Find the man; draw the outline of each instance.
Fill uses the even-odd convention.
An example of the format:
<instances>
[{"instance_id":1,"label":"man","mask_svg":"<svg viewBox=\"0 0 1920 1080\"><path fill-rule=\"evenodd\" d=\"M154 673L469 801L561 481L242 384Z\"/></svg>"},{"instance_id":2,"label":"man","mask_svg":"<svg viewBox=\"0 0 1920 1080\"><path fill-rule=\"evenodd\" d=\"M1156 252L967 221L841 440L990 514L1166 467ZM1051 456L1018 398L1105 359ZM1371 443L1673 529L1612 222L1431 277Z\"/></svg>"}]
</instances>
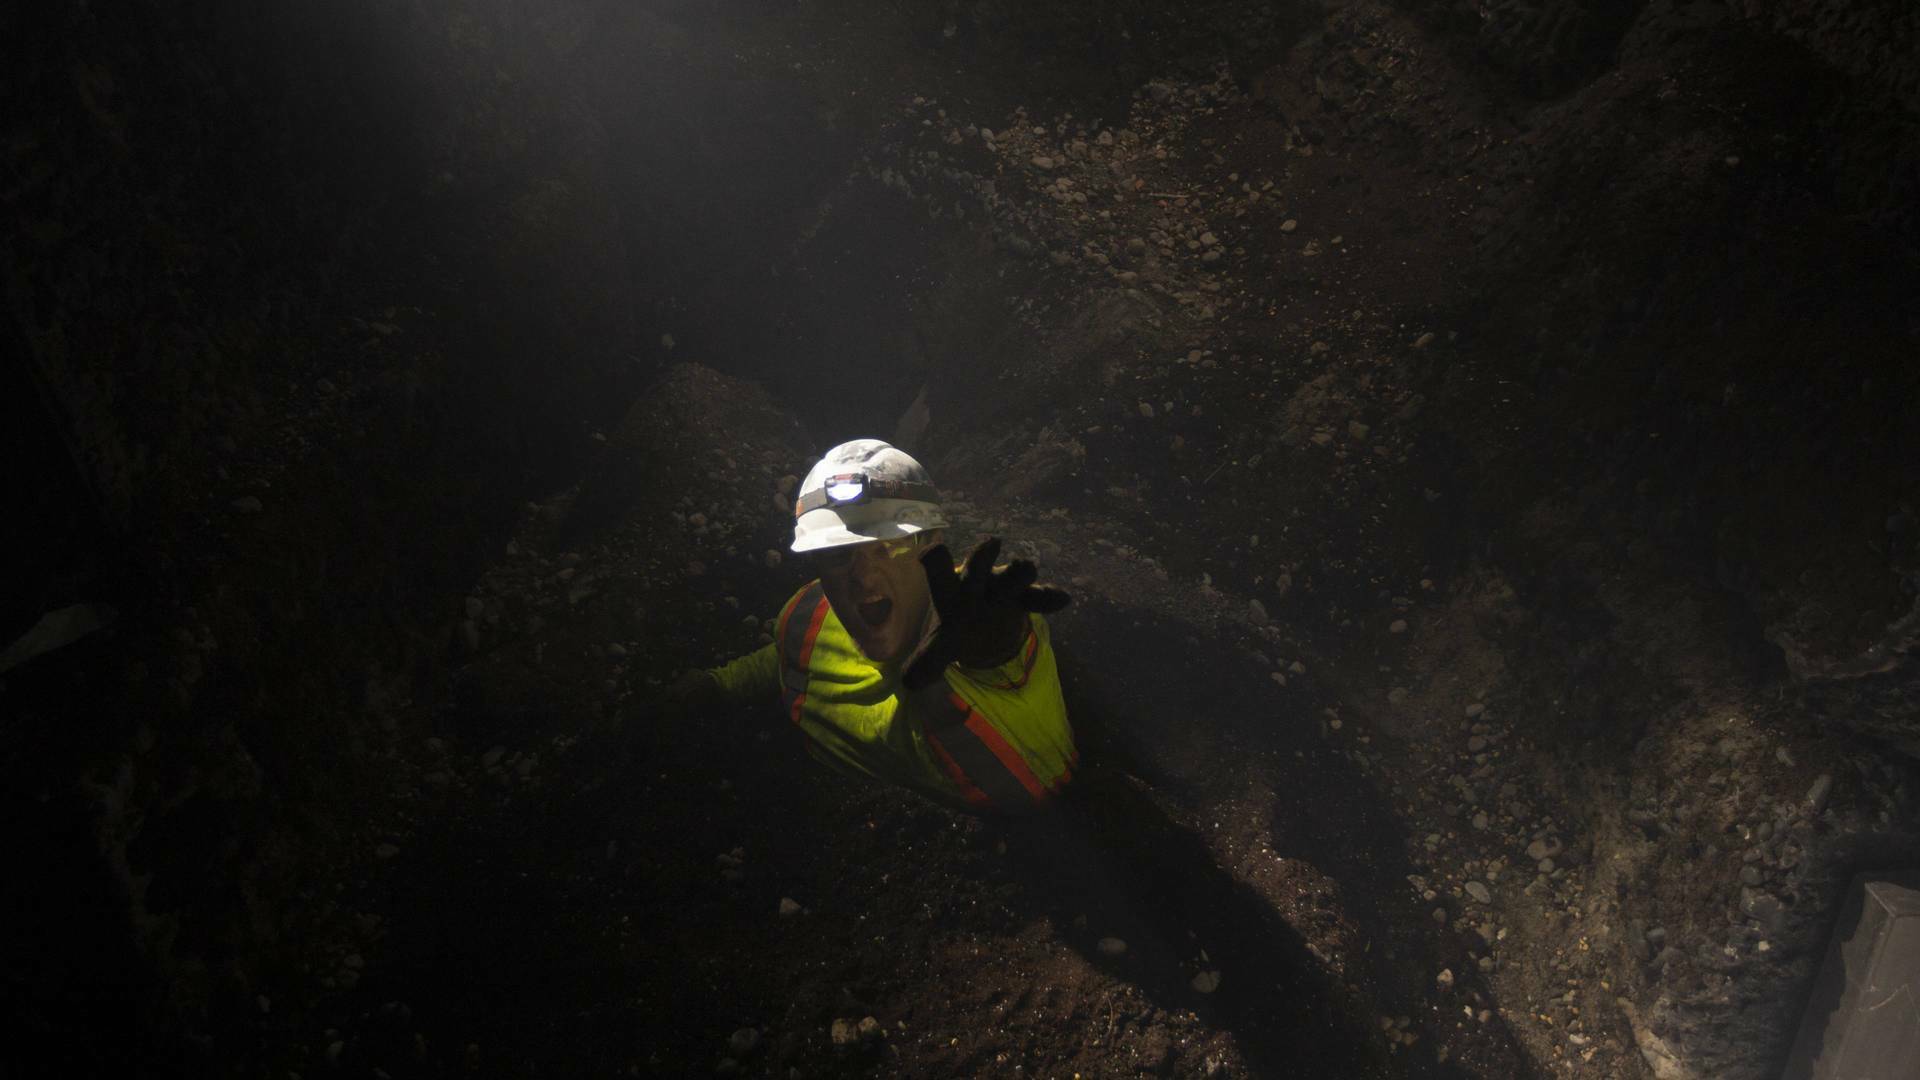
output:
<instances>
[{"instance_id":1,"label":"man","mask_svg":"<svg viewBox=\"0 0 1920 1080\"><path fill-rule=\"evenodd\" d=\"M816 758L837 769L905 786L948 805L981 813L1020 813L1044 804L1067 783L1078 760L1043 615L1062 609L1070 598L1061 590L1035 584L1036 567L1025 559L995 568L1000 542L991 538L976 548L958 574L945 544L939 497L924 468L911 456L879 440L861 439L835 446L813 467L797 492L793 548L818 575L783 605L771 644L716 668L692 672L676 683L671 696L691 703L776 701Z\"/></svg>"}]
</instances>

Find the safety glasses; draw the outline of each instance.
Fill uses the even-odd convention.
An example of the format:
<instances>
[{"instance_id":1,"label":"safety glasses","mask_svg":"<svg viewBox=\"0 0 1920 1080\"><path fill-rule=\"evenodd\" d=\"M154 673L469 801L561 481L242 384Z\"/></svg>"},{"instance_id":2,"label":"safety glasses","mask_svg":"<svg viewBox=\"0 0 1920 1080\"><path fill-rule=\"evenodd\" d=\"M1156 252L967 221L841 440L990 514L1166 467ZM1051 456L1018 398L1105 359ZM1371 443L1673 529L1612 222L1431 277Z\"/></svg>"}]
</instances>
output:
<instances>
[{"instance_id":1,"label":"safety glasses","mask_svg":"<svg viewBox=\"0 0 1920 1080\"><path fill-rule=\"evenodd\" d=\"M883 559L891 560L910 557L923 548L925 534L917 534L909 537L828 548L811 553L810 558L822 572L843 573L850 569L859 552L872 549Z\"/></svg>"}]
</instances>

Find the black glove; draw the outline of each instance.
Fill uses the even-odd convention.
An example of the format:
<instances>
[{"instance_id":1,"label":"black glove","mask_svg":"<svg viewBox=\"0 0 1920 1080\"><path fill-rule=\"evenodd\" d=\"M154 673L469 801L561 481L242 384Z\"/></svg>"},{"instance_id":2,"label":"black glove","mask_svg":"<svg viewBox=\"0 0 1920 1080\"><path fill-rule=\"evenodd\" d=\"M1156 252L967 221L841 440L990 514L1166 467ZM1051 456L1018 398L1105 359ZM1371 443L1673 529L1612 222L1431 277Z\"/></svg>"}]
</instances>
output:
<instances>
[{"instance_id":1,"label":"black glove","mask_svg":"<svg viewBox=\"0 0 1920 1080\"><path fill-rule=\"evenodd\" d=\"M990 668L1007 662L1017 656L1025 641L1029 613L1049 614L1068 605L1071 595L1053 586L1034 585L1038 570L1031 561L1018 559L1003 567L993 567L1002 545L998 538L989 538L974 549L959 576L954 572L951 554L944 544L932 548L921 558L940 626L909 663L903 681L908 691L918 691L942 678L947 665L957 662L966 667Z\"/></svg>"}]
</instances>

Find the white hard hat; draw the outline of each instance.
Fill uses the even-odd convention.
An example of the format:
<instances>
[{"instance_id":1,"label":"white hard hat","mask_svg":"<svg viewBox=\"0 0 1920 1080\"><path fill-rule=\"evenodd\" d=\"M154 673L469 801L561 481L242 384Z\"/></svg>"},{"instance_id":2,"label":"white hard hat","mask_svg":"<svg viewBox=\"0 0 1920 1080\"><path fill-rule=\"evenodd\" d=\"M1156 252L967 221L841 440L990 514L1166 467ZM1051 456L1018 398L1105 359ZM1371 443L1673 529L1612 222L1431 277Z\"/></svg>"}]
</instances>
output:
<instances>
[{"instance_id":1,"label":"white hard hat","mask_svg":"<svg viewBox=\"0 0 1920 1080\"><path fill-rule=\"evenodd\" d=\"M796 520L792 552L802 553L826 548L900 538L948 526L939 506L939 496L923 466L913 457L878 439L857 439L832 448L815 464L799 487L795 507Z\"/></svg>"}]
</instances>

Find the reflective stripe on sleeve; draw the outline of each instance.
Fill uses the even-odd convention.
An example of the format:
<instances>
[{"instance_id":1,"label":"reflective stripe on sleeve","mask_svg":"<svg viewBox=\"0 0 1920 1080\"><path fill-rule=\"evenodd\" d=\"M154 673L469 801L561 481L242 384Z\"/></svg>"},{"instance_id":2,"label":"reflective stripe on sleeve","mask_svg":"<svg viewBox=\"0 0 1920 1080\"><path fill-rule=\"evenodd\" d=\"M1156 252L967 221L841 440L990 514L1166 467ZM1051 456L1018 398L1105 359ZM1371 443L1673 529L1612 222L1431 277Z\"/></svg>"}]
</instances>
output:
<instances>
[{"instance_id":1,"label":"reflective stripe on sleeve","mask_svg":"<svg viewBox=\"0 0 1920 1080\"><path fill-rule=\"evenodd\" d=\"M784 704L791 720L796 723L800 721L805 700L811 654L829 607L822 586L816 581L800 593L784 613L779 627L782 694Z\"/></svg>"}]
</instances>

